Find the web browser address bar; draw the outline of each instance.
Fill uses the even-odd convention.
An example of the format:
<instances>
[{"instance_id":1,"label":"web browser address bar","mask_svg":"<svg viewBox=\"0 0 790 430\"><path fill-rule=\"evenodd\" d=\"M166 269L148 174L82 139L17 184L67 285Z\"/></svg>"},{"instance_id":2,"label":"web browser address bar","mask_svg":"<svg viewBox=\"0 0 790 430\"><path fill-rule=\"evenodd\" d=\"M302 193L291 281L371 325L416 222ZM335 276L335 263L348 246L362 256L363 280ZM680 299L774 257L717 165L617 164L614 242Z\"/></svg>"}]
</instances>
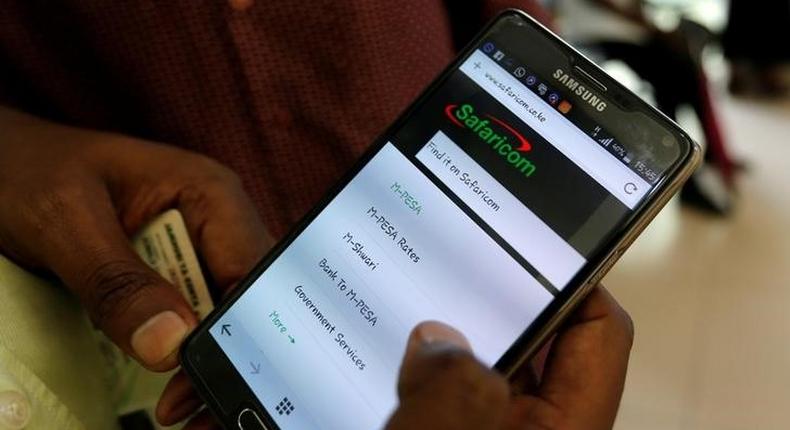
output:
<instances>
[{"instance_id":1,"label":"web browser address bar","mask_svg":"<svg viewBox=\"0 0 790 430\"><path fill-rule=\"evenodd\" d=\"M543 100L482 52L477 50L459 67L463 73L537 132L551 144L628 207L632 210L651 188L649 184L615 158ZM533 113L539 112L540 116Z\"/></svg>"}]
</instances>

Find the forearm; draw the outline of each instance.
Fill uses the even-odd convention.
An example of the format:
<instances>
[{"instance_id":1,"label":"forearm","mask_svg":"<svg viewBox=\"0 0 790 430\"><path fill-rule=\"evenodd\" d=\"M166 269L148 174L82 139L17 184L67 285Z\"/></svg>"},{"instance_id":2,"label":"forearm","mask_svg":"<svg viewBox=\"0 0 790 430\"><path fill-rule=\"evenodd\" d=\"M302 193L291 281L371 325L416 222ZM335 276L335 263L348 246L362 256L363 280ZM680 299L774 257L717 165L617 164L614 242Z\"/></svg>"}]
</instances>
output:
<instances>
[{"instance_id":1,"label":"forearm","mask_svg":"<svg viewBox=\"0 0 790 430\"><path fill-rule=\"evenodd\" d=\"M0 148L6 145L16 137L20 128L29 127L31 122L35 118L31 116L4 106L0 104L0 135L3 139L0 139Z\"/></svg>"},{"instance_id":2,"label":"forearm","mask_svg":"<svg viewBox=\"0 0 790 430\"><path fill-rule=\"evenodd\" d=\"M0 160L3 160L2 154L7 152L13 146L23 145L30 146L38 142L47 141L57 142L60 139L51 139L56 137L61 136L65 133L77 131L77 129L45 120L15 109L0 105Z\"/></svg>"}]
</instances>

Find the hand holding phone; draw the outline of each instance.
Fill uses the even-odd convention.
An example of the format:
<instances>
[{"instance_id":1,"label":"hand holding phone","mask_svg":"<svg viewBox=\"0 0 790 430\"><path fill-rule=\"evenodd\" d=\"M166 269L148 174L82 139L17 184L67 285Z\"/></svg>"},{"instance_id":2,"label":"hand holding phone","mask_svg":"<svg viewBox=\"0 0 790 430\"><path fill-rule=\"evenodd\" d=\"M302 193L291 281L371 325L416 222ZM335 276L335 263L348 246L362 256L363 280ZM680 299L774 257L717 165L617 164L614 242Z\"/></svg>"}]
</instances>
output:
<instances>
[{"instance_id":1,"label":"hand holding phone","mask_svg":"<svg viewBox=\"0 0 790 430\"><path fill-rule=\"evenodd\" d=\"M522 392L511 397L506 378L475 360L466 338L452 328L433 322L421 324L411 334L399 379L399 406L387 424L386 430L403 430L419 428L470 430L503 430L533 428L575 430L611 429L614 421L622 392L633 335L632 325L628 316L607 291L600 287L594 289L572 316L569 324L559 331L547 352L545 364L523 369L537 371L537 378L528 377Z\"/></svg>"},{"instance_id":2,"label":"hand holding phone","mask_svg":"<svg viewBox=\"0 0 790 430\"><path fill-rule=\"evenodd\" d=\"M525 375L519 383L520 392L511 397L507 380L500 374L485 366L476 359L466 338L457 330L435 321L419 324L411 333L399 375L398 388L399 405L386 426L386 430L409 430L417 428L488 430L514 430L534 427L545 429L609 429L613 425L622 392L633 335L632 323L628 315L605 289L598 287L592 291L545 350L545 354L523 369ZM182 372L176 376L160 400L158 413L166 423L175 423L189 416L202 402ZM195 430L214 419L205 410L183 429Z\"/></svg>"},{"instance_id":3,"label":"hand holding phone","mask_svg":"<svg viewBox=\"0 0 790 430\"><path fill-rule=\"evenodd\" d=\"M566 423L570 411L587 425L612 423L628 349L611 348L609 336L629 338L605 325L607 313L594 306L574 317L573 312L700 161L700 149L682 130L533 20L518 11L505 11L480 34L404 114L380 137L352 170L240 284L238 290L191 335L182 350L182 365L211 411L227 429L371 429L383 426L399 405L394 387L411 328L426 320L442 321L464 333L478 360L516 385L521 370L569 317L573 318L555 342L536 395L525 397L530 412Z\"/></svg>"}]
</instances>

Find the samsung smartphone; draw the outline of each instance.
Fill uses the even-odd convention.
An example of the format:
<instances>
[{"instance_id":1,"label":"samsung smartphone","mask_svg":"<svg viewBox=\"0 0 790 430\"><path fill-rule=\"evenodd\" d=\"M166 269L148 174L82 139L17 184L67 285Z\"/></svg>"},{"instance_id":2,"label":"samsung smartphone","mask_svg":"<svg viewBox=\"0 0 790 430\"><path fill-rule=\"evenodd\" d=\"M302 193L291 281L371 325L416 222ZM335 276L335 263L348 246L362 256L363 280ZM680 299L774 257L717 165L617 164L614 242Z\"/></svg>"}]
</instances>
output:
<instances>
[{"instance_id":1,"label":"samsung smartphone","mask_svg":"<svg viewBox=\"0 0 790 430\"><path fill-rule=\"evenodd\" d=\"M495 19L379 139L340 184L257 267L224 305L218 308L184 344L182 364L211 409L228 429L380 429L397 405L396 382L409 331L422 320L442 320L466 334L479 360L509 376L532 354L605 273L700 161L700 149L685 133L527 15L511 9Z\"/></svg>"}]
</instances>

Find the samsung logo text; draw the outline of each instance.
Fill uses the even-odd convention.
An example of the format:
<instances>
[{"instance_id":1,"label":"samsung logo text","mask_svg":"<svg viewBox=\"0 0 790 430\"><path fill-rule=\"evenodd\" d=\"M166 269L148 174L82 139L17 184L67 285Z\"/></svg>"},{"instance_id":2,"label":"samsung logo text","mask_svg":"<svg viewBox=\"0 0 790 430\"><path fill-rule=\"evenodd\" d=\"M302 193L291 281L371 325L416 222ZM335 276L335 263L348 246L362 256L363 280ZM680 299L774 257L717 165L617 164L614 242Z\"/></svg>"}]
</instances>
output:
<instances>
[{"instance_id":1,"label":"samsung logo text","mask_svg":"<svg viewBox=\"0 0 790 430\"><path fill-rule=\"evenodd\" d=\"M561 69L557 69L553 74L553 77L567 87L570 91L578 96L596 109L597 111L602 112L606 109L607 103L594 94L578 81L574 79L568 74Z\"/></svg>"}]
</instances>

